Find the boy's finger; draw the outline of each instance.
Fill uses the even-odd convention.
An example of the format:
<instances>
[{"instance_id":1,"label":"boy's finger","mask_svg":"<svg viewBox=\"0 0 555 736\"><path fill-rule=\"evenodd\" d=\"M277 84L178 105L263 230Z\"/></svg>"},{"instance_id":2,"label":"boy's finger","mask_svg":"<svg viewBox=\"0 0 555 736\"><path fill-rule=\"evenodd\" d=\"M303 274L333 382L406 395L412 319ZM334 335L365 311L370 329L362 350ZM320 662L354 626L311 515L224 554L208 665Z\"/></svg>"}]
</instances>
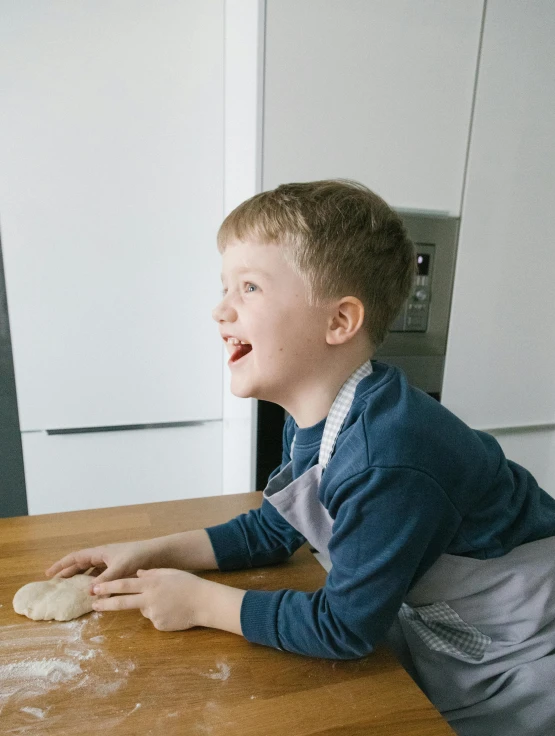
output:
<instances>
[{"instance_id":1,"label":"boy's finger","mask_svg":"<svg viewBox=\"0 0 555 736\"><path fill-rule=\"evenodd\" d=\"M122 579L120 570L107 568L102 572L93 576L93 581L90 585L94 586ZM92 588L91 589L91 594L94 594Z\"/></svg>"},{"instance_id":2,"label":"boy's finger","mask_svg":"<svg viewBox=\"0 0 555 736\"><path fill-rule=\"evenodd\" d=\"M55 563L49 568L45 572L46 577L52 577L66 568L70 564L75 562L73 559L69 560L65 558Z\"/></svg>"},{"instance_id":3,"label":"boy's finger","mask_svg":"<svg viewBox=\"0 0 555 736\"><path fill-rule=\"evenodd\" d=\"M53 577L67 578L71 577L76 574L82 572L82 568L79 564L74 564L73 566L67 567L54 575Z\"/></svg>"},{"instance_id":4,"label":"boy's finger","mask_svg":"<svg viewBox=\"0 0 555 736\"><path fill-rule=\"evenodd\" d=\"M92 585L94 585L108 582L118 578L117 572L114 574L108 569L97 575L90 575L93 579Z\"/></svg>"},{"instance_id":5,"label":"boy's finger","mask_svg":"<svg viewBox=\"0 0 555 736\"><path fill-rule=\"evenodd\" d=\"M142 605L143 597L140 593L137 595L121 595L109 598L104 598L94 601L93 605L93 609L97 611L114 611L123 610L140 609Z\"/></svg>"},{"instance_id":6,"label":"boy's finger","mask_svg":"<svg viewBox=\"0 0 555 736\"><path fill-rule=\"evenodd\" d=\"M70 553L55 563L46 571L46 575L49 577L59 574L63 577L68 577L80 571L86 570L96 563L91 558L90 550L82 550L84 551Z\"/></svg>"},{"instance_id":7,"label":"boy's finger","mask_svg":"<svg viewBox=\"0 0 555 736\"><path fill-rule=\"evenodd\" d=\"M82 567L76 563L72 564L69 563L62 566L60 565L54 566L48 569L45 573L47 577L70 577L77 573L82 571Z\"/></svg>"},{"instance_id":8,"label":"boy's finger","mask_svg":"<svg viewBox=\"0 0 555 736\"><path fill-rule=\"evenodd\" d=\"M138 578L126 578L100 583L96 579L92 585L93 594L98 595L116 595L141 593L143 589L143 584Z\"/></svg>"},{"instance_id":9,"label":"boy's finger","mask_svg":"<svg viewBox=\"0 0 555 736\"><path fill-rule=\"evenodd\" d=\"M153 568L145 570L141 569L137 570L137 576L140 577L152 575L167 575L172 574L172 575L176 573L176 569L172 568Z\"/></svg>"}]
</instances>

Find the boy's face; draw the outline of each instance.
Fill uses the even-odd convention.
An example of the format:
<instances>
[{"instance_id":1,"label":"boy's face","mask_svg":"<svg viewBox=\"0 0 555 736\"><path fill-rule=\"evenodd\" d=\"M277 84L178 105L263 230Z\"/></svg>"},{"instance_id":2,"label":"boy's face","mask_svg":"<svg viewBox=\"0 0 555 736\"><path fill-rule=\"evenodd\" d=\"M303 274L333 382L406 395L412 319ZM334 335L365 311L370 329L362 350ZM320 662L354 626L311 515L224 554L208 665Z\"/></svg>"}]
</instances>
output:
<instances>
[{"instance_id":1,"label":"boy's face","mask_svg":"<svg viewBox=\"0 0 555 736\"><path fill-rule=\"evenodd\" d=\"M314 307L308 305L305 284L284 259L282 249L276 245L262 245L249 242L236 241L228 245L223 255L222 281L223 285L223 299L213 312L230 356L228 364L231 371L231 391L236 396L257 398L278 403L289 411L304 390L312 388L318 381L319 365L327 350L326 335L328 312L324 306Z\"/></svg>"}]
</instances>

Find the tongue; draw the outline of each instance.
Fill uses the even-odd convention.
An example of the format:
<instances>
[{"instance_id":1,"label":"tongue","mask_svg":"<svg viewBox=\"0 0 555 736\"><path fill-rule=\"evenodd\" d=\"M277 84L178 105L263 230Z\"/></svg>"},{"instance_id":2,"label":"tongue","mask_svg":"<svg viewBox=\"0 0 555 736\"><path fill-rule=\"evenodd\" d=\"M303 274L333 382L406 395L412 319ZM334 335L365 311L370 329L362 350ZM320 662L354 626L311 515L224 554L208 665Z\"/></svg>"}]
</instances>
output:
<instances>
[{"instance_id":1,"label":"tongue","mask_svg":"<svg viewBox=\"0 0 555 736\"><path fill-rule=\"evenodd\" d=\"M231 362L236 362L239 360L252 350L252 346L248 344L242 344L237 346L231 357Z\"/></svg>"}]
</instances>

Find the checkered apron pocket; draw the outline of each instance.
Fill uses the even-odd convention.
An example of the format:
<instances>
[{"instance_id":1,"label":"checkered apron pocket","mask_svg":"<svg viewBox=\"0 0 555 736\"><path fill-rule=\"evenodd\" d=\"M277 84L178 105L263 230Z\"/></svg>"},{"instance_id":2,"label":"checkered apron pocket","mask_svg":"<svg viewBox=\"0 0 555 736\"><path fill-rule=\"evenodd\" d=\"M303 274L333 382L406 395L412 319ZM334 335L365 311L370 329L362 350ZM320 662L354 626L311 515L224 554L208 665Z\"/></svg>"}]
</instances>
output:
<instances>
[{"instance_id":1,"label":"checkered apron pocket","mask_svg":"<svg viewBox=\"0 0 555 736\"><path fill-rule=\"evenodd\" d=\"M403 604L399 612L399 617L406 622L418 635L426 645L431 650L478 662L482 660L486 650L492 641L490 637L482 633L475 627L467 623L445 602L438 602L430 605L413 608L407 604Z\"/></svg>"}]
</instances>

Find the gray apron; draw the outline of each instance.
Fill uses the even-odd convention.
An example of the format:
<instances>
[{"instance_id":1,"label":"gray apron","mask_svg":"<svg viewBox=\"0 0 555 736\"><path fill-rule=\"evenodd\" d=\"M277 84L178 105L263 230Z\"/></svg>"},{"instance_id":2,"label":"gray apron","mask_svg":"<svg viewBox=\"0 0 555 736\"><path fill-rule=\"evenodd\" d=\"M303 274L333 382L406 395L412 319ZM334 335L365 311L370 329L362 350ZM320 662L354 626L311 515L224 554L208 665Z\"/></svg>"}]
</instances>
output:
<instances>
[{"instance_id":1,"label":"gray apron","mask_svg":"<svg viewBox=\"0 0 555 736\"><path fill-rule=\"evenodd\" d=\"M353 401L357 385L364 378L372 373L372 365L369 359L353 373L342 386L335 399L326 420L319 452L319 462L296 479L293 479L293 467L292 460L275 476L268 483L263 495L290 524L305 537L312 546L321 552L326 552L332 535L333 520L319 499L318 493L322 474L334 450L336 441ZM290 454L293 458L295 439L293 439Z\"/></svg>"},{"instance_id":2,"label":"gray apron","mask_svg":"<svg viewBox=\"0 0 555 736\"><path fill-rule=\"evenodd\" d=\"M443 554L409 592L387 637L387 641L411 675L460 736L555 736L555 536L539 541L521 545L502 557L486 560ZM314 548L326 555L332 534L333 520L318 498L319 485L352 402L358 381L373 371L369 360L346 381L337 396L326 420L318 463L299 477L293 480L292 461L268 483L263 495L289 523L303 535Z\"/></svg>"}]
</instances>

